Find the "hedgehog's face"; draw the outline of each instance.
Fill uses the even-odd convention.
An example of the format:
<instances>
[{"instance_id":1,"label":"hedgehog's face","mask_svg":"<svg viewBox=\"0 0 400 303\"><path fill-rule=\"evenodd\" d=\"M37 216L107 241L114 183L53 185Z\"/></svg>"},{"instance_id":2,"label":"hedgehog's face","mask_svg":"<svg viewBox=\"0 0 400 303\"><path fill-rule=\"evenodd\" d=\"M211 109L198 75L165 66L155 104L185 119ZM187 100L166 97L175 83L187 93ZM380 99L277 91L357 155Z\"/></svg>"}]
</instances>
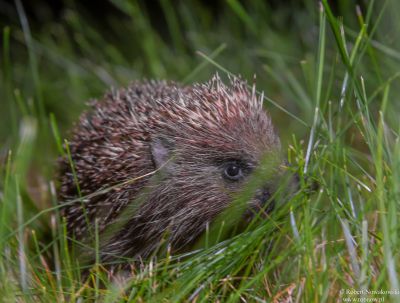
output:
<instances>
[{"instance_id":1,"label":"hedgehog's face","mask_svg":"<svg viewBox=\"0 0 400 303\"><path fill-rule=\"evenodd\" d=\"M274 205L272 199L280 175L282 171L282 160L279 146L274 150L270 149L265 153L265 147L251 150L242 140L226 149L229 145L225 143L221 148L211 144L198 140L190 144L185 140L177 140L173 142L155 139L152 145L152 152L155 165L164 176L155 188L154 196L150 199L157 202L157 206L151 203L152 208L157 207L157 217L149 220L159 222L158 218L162 216L169 219L163 227L159 226L160 231L170 230L171 238L174 247L183 247L196 240L206 227L217 219L225 220L225 210L229 219L228 226L240 224L238 225L244 226L255 217L266 218ZM149 209L149 213L154 214L154 209ZM173 217L169 214L173 211Z\"/></svg>"},{"instance_id":2,"label":"hedgehog's face","mask_svg":"<svg viewBox=\"0 0 400 303\"><path fill-rule=\"evenodd\" d=\"M266 152L264 146L250 148L243 139L232 143L225 142L220 146L215 146L210 142L217 142L213 140L207 142L207 137L203 142L200 138L195 142L188 143L185 139L172 141L155 139L152 148L153 159L157 167L167 175L168 182L160 182L161 192L173 198L173 202L181 213L181 217L186 217L185 214L197 215L200 222L206 223L211 221L228 207L241 207L247 220L261 211L264 215L274 207L271 199L276 183L277 177L282 170L281 163L280 148Z\"/></svg>"}]
</instances>

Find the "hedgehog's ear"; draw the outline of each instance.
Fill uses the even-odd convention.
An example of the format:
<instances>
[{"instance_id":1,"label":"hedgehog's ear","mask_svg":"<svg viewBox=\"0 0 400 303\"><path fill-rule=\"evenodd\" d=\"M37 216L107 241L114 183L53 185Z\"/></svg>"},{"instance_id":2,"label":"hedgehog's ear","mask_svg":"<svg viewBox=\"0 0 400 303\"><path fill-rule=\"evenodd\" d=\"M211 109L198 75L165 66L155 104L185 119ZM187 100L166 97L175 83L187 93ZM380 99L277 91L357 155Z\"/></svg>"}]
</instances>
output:
<instances>
[{"instance_id":1,"label":"hedgehog's ear","mask_svg":"<svg viewBox=\"0 0 400 303\"><path fill-rule=\"evenodd\" d=\"M151 148L152 158L156 169L160 169L160 168L164 171L169 171L173 169L173 148L174 144L172 141L162 137L157 137L152 140L151 144Z\"/></svg>"}]
</instances>

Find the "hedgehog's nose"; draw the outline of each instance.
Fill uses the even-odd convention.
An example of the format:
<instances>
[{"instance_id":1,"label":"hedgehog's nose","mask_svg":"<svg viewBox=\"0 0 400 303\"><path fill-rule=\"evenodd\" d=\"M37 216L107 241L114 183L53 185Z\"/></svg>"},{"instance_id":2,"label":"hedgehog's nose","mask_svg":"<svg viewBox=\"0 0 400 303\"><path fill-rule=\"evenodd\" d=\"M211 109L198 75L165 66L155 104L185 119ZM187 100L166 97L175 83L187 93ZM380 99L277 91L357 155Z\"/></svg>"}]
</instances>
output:
<instances>
[{"instance_id":1,"label":"hedgehog's nose","mask_svg":"<svg viewBox=\"0 0 400 303\"><path fill-rule=\"evenodd\" d=\"M272 211L275 205L274 201L272 200L271 199L271 193L269 188L268 187L264 187L256 192L255 196L255 200L256 200L259 208L265 212L268 213Z\"/></svg>"},{"instance_id":2,"label":"hedgehog's nose","mask_svg":"<svg viewBox=\"0 0 400 303\"><path fill-rule=\"evenodd\" d=\"M297 174L292 174L284 176L278 177L275 181L276 184L271 183L262 187L255 192L254 199L256 202L258 210L263 212L267 214L273 210L277 203L284 203L292 197L295 192L299 190L299 178Z\"/></svg>"},{"instance_id":3,"label":"hedgehog's nose","mask_svg":"<svg viewBox=\"0 0 400 303\"><path fill-rule=\"evenodd\" d=\"M270 190L267 188L263 188L263 189L258 191L258 193L256 193L256 199L262 204L266 203L270 198L271 197Z\"/></svg>"}]
</instances>

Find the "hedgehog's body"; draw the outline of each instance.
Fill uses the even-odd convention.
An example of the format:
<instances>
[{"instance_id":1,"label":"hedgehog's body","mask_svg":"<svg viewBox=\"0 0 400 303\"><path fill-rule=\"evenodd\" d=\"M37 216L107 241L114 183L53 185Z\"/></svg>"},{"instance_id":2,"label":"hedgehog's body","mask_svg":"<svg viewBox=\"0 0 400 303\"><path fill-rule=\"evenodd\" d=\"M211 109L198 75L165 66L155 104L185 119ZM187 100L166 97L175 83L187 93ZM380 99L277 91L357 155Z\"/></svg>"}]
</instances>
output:
<instances>
[{"instance_id":1,"label":"hedgehog's body","mask_svg":"<svg viewBox=\"0 0 400 303\"><path fill-rule=\"evenodd\" d=\"M234 193L239 193L246 183L249 173L258 166L263 156L271 155L280 150L280 144L269 118L262 107L262 98L257 98L254 89L250 93L244 83L236 78L228 88L216 77L207 84L182 87L174 83L160 82L135 83L126 89L106 95L104 99L93 104L93 109L82 116L69 144L76 175L76 181L67 159L64 159L61 172L61 200L66 201L79 198L79 193L83 197L80 202L69 204L63 208L63 214L66 218L69 233L79 240L93 240L95 221L99 231L102 259L112 259L116 256L134 257L138 256L145 257L155 249L163 236L167 234L173 248L182 247L193 242L213 219L231 204ZM266 183L249 203L251 207L262 205L267 201L271 190Z\"/></svg>"}]
</instances>

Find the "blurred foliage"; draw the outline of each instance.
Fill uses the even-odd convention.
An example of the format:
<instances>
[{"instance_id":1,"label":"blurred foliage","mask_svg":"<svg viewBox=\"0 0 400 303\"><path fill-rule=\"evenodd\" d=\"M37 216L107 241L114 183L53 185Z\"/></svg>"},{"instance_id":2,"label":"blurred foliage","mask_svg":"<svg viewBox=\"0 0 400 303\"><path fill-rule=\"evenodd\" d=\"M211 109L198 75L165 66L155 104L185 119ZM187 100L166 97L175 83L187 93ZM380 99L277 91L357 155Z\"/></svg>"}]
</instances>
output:
<instances>
[{"instance_id":1,"label":"blurred foliage","mask_svg":"<svg viewBox=\"0 0 400 303\"><path fill-rule=\"evenodd\" d=\"M216 4L204 4L199 1L163 1L150 5L143 2L114 0L107 3L108 12L100 9L92 13L93 4L82 5L73 1L64 1L55 11L43 2L34 11L32 24L27 20L32 31L23 33L18 11L9 4L7 12L13 11L10 26L10 48L6 55L3 49L2 77L4 89L2 89L1 120L6 127L1 127L0 136L2 142L12 139L10 135L10 124L15 126L21 111L16 104L15 90L30 103L43 103L46 113L54 112L62 129L68 128L81 110L85 101L94 97L99 97L111 86L116 87L127 84L134 79L151 78L163 78L187 82L207 80L217 68L207 62L198 52L209 56L217 51L215 60L234 74L240 74L250 81L257 75L257 87L288 110L310 122L314 80L307 71L314 68L314 51L316 47L318 29L316 24L315 1L285 1L285 6L261 1L241 3L236 1L220 2ZM266 105L273 115L275 124L295 129L299 129L294 121L272 106ZM338 1L337 8L348 19L354 23L355 5L346 1ZM308 110L300 110L305 105Z\"/></svg>"}]
</instances>

